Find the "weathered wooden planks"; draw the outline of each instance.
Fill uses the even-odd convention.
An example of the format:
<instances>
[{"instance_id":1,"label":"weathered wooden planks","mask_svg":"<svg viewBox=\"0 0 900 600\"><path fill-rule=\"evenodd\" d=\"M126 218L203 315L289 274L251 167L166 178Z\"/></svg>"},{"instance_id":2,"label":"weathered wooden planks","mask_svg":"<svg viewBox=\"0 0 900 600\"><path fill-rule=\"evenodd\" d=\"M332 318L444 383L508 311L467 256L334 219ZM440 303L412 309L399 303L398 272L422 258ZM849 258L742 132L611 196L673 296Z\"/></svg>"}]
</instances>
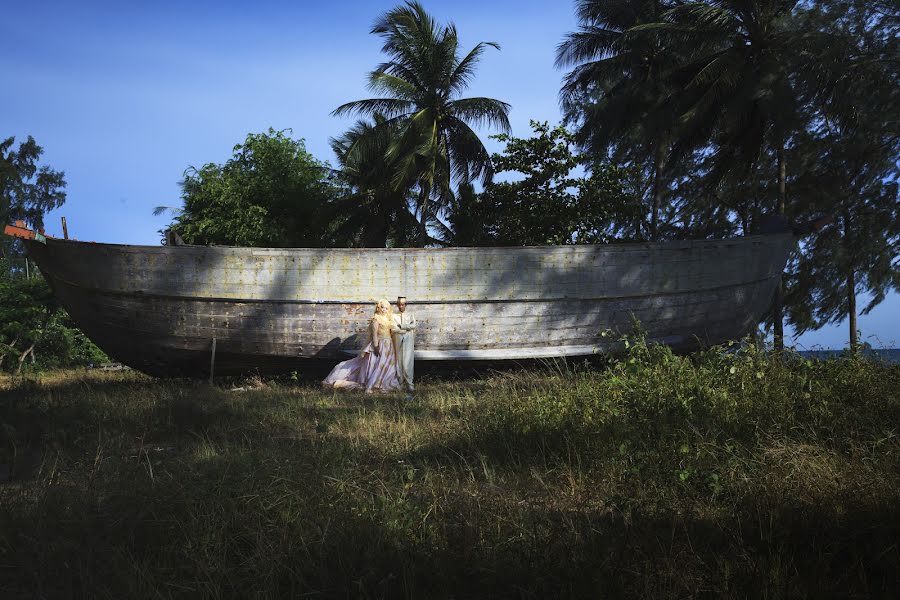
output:
<instances>
[{"instance_id":1,"label":"weathered wooden planks","mask_svg":"<svg viewBox=\"0 0 900 600\"><path fill-rule=\"evenodd\" d=\"M417 334L417 357L424 359L496 359L592 353L606 348L602 330L627 330L636 318L651 338L686 347L741 337L755 325L768 306L779 275L794 244L792 235L782 234L711 241L533 248L357 249L261 249L189 246L151 247L98 244L51 239L45 244L28 243L29 251L74 319L104 350L127 365L161 375L209 370L211 342L217 340L216 373L245 370L265 361L288 368L306 359L336 360L364 344L374 298L406 295L420 324Z\"/></svg>"}]
</instances>

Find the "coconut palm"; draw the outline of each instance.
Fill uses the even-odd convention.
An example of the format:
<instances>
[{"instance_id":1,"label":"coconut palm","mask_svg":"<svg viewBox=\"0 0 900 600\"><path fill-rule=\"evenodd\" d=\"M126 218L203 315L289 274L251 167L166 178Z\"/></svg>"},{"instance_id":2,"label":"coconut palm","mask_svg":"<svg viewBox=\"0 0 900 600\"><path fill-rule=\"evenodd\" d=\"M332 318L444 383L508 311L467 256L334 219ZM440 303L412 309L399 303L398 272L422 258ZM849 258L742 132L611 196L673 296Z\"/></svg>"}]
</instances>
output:
<instances>
[{"instance_id":1,"label":"coconut palm","mask_svg":"<svg viewBox=\"0 0 900 600\"><path fill-rule=\"evenodd\" d=\"M366 247L384 247L389 243L394 246L407 246L414 243L418 229L415 216L410 210L409 190L396 188L393 184L395 167L387 160L387 150L399 133L399 126L386 124L387 119L378 113L371 122L360 120L340 137L331 139L331 146L337 158L339 179L348 186L348 195L333 205L335 221L340 223L334 232L336 243L341 245L354 240Z\"/></svg>"},{"instance_id":2,"label":"coconut palm","mask_svg":"<svg viewBox=\"0 0 900 600\"><path fill-rule=\"evenodd\" d=\"M662 37L679 58L680 64L669 73L670 93L665 100L678 114L676 139L669 157L672 161L699 148L711 148L715 165L710 171L710 180L715 181L730 173L746 173L757 164L762 153L768 151L774 155L778 193L772 208L783 215L786 207L786 149L795 134L803 129L808 117L800 107L809 100L808 91L796 85L804 69L817 68L816 56L827 43L827 37L802 27L793 12L798 0L717 0L680 3L665 14L662 22L635 27L635 32L653 32ZM781 290L779 286L773 314L776 348L783 345Z\"/></svg>"},{"instance_id":3,"label":"coconut palm","mask_svg":"<svg viewBox=\"0 0 900 600\"><path fill-rule=\"evenodd\" d=\"M430 216L436 215L451 197L451 182L490 181L493 174L490 156L471 126L486 125L509 131L508 104L494 99L481 97L459 98L471 81L480 57L488 47L500 48L493 42L480 42L460 60L457 33L454 25L439 26L417 1L408 3L385 13L377 19L371 31L384 39L383 51L389 59L370 73L368 87L383 97L354 101L338 107L333 115L358 114L368 116L382 114L386 118L381 127L400 127L400 133L387 148L386 159L395 166L393 184L397 190L417 188L417 208L419 215L419 239L422 246L428 243L427 224Z\"/></svg>"},{"instance_id":4,"label":"coconut palm","mask_svg":"<svg viewBox=\"0 0 900 600\"><path fill-rule=\"evenodd\" d=\"M682 40L684 61L671 74L673 92L669 98L677 107L681 128L672 152L677 155L715 141L722 168L745 167L757 161L762 150L768 146L783 156L785 146L802 124L799 112L803 93L794 83L814 47L815 34L796 29L797 22L792 13L797 0L719 0L715 2L687 2L667 11L668 22L644 27Z\"/></svg>"},{"instance_id":5,"label":"coconut palm","mask_svg":"<svg viewBox=\"0 0 900 600\"><path fill-rule=\"evenodd\" d=\"M665 186L666 156L668 152L674 118L669 104L660 101L670 94L665 76L674 63L674 58L655 31L639 32L633 29L639 25L658 22L673 3L656 0L579 0L575 6L580 26L578 31L568 34L557 50L557 67L573 67L566 77L561 92L562 107L568 121L578 123L576 138L582 148L594 155L605 155L610 149L618 159L642 165L649 162L651 199L649 237L655 239L658 234L658 222ZM635 236L640 235L640 224L636 224Z\"/></svg>"}]
</instances>

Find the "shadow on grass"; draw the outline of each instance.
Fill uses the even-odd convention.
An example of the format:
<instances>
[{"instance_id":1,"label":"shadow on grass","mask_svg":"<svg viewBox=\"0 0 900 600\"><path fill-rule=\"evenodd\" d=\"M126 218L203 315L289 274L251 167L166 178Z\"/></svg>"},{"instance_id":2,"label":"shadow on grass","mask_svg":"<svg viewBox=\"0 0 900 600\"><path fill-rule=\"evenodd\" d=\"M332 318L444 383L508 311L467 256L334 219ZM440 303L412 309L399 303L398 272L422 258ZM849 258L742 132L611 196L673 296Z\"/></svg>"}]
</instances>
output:
<instances>
[{"instance_id":1,"label":"shadow on grass","mask_svg":"<svg viewBox=\"0 0 900 600\"><path fill-rule=\"evenodd\" d=\"M450 490L437 508L422 490L403 488L388 474L381 480L353 467L367 464L371 448L350 452L345 445L314 439L274 441L263 450L188 456L157 464L152 479L141 463L112 463L88 486L57 482L5 500L6 510L0 529L0 589L6 597L295 597L302 594L327 597L644 597L887 597L897 574L900 513L896 504L870 505L850 499L833 499L842 511L749 498L726 517L710 518L665 509L647 512L590 504L560 508L496 499Z\"/></svg>"},{"instance_id":2,"label":"shadow on grass","mask_svg":"<svg viewBox=\"0 0 900 600\"><path fill-rule=\"evenodd\" d=\"M359 394L326 395L316 386L278 385L232 391L227 387L213 387L193 380L156 380L140 376L126 376L95 380L87 378L37 383L26 378L0 392L0 483L33 478L48 459L73 459L101 451L120 454L160 451L172 454L183 454L200 443L218 447L245 446L263 449L282 440L324 435L336 423L349 427L359 420L374 417L395 418L403 414L415 419L427 414L425 407L404 403L398 395L372 397Z\"/></svg>"}]
</instances>

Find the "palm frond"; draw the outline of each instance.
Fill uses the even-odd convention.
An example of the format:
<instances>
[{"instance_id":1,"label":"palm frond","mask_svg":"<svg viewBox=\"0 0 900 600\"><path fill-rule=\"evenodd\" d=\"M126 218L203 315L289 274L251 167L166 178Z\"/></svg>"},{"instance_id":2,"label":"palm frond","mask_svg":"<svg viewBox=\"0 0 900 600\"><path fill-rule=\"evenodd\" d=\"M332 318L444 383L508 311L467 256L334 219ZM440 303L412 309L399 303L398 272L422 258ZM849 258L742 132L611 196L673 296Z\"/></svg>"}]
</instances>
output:
<instances>
[{"instance_id":1,"label":"palm frond","mask_svg":"<svg viewBox=\"0 0 900 600\"><path fill-rule=\"evenodd\" d=\"M481 56L486 48L491 47L499 50L500 46L494 42L480 42L454 67L449 77L449 87L452 92L458 93L467 88L474 76L476 66Z\"/></svg>"},{"instance_id":2,"label":"palm frond","mask_svg":"<svg viewBox=\"0 0 900 600\"><path fill-rule=\"evenodd\" d=\"M622 32L605 29L597 26L584 26L579 31L567 34L564 40L557 47L555 66L559 69L582 63L599 59L614 53L618 50L617 45L622 36Z\"/></svg>"},{"instance_id":3,"label":"palm frond","mask_svg":"<svg viewBox=\"0 0 900 600\"><path fill-rule=\"evenodd\" d=\"M163 205L154 207L152 214L155 216L159 216L167 212L168 212L175 216L179 215L183 213L183 208Z\"/></svg>"},{"instance_id":4,"label":"palm frond","mask_svg":"<svg viewBox=\"0 0 900 600\"><path fill-rule=\"evenodd\" d=\"M580 22L592 24L614 29L626 29L636 22L655 19L658 5L663 4L654 0L577 0L576 5L576 16Z\"/></svg>"},{"instance_id":5,"label":"palm frond","mask_svg":"<svg viewBox=\"0 0 900 600\"><path fill-rule=\"evenodd\" d=\"M511 106L504 102L486 97L474 97L452 101L448 105L448 113L467 122L473 123L479 126L497 127L507 134L511 129L508 117Z\"/></svg>"},{"instance_id":6,"label":"palm frond","mask_svg":"<svg viewBox=\"0 0 900 600\"><path fill-rule=\"evenodd\" d=\"M353 114L358 114L368 116L373 116L376 114L380 114L390 117L397 117L408 113L415 109L415 104L409 100L390 98L373 98L350 102L342 105L337 108L332 112L332 116L341 116Z\"/></svg>"},{"instance_id":7,"label":"palm frond","mask_svg":"<svg viewBox=\"0 0 900 600\"><path fill-rule=\"evenodd\" d=\"M383 71L377 70L370 73L369 77L368 86L373 92L383 93L404 101L411 102L419 95L421 90L414 83L403 77L393 74L388 71Z\"/></svg>"},{"instance_id":8,"label":"palm frond","mask_svg":"<svg viewBox=\"0 0 900 600\"><path fill-rule=\"evenodd\" d=\"M488 152L477 135L466 122L460 119L452 119L448 124L447 147L448 156L452 167L452 177L459 182L468 182L479 180L485 185L492 180L494 173L493 165Z\"/></svg>"},{"instance_id":9,"label":"palm frond","mask_svg":"<svg viewBox=\"0 0 900 600\"><path fill-rule=\"evenodd\" d=\"M712 31L734 31L741 29L741 24L735 15L737 11L733 11L716 3L698 2L687 2L671 9L666 15L675 23L689 23L694 26Z\"/></svg>"}]
</instances>

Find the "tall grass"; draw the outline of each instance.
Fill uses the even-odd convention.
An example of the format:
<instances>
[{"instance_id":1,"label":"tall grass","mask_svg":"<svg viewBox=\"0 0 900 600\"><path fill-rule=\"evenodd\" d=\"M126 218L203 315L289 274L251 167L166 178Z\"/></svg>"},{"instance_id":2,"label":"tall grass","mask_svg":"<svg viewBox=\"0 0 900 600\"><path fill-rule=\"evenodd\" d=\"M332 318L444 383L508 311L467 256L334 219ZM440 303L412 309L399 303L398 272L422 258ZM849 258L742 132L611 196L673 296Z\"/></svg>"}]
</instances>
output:
<instances>
[{"instance_id":1,"label":"tall grass","mask_svg":"<svg viewBox=\"0 0 900 600\"><path fill-rule=\"evenodd\" d=\"M849 358L812 363L794 356L779 362L752 348L720 348L687 358L638 342L605 369L571 364L467 379L425 380L415 400L323 393L314 383L262 382L239 391L181 381L160 381L129 373L68 372L0 382L0 589L5 597L458 597L739 597L796 598L890 596L900 568L900 440L900 367Z\"/></svg>"}]
</instances>

